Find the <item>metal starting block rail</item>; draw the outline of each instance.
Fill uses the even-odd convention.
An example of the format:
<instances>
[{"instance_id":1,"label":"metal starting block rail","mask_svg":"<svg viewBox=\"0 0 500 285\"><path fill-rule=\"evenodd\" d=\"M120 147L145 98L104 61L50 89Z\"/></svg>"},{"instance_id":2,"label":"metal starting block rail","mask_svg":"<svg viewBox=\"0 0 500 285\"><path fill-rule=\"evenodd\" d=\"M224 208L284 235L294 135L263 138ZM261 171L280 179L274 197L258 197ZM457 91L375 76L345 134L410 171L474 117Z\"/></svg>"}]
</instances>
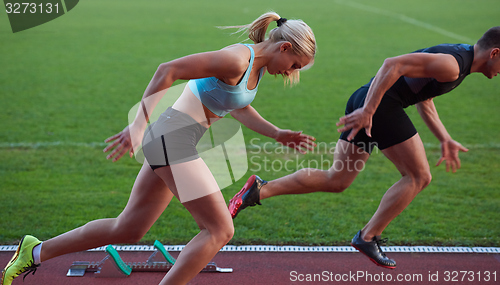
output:
<instances>
[{"instance_id":1,"label":"metal starting block rail","mask_svg":"<svg viewBox=\"0 0 500 285\"><path fill-rule=\"evenodd\" d=\"M115 248L110 245L106 247L107 256L99 262L79 261L75 261L70 267L67 273L67 276L74 277L80 277L84 276L86 272L93 272L95 277L106 278L114 278L127 277L133 272L168 272L172 267L176 260L166 251L164 246L160 242L156 240L154 244L155 250L150 256L146 262L131 262L125 263L121 258ZM232 272L233 268L220 268L213 262L209 262L201 272L221 272L223 273Z\"/></svg>"}]
</instances>

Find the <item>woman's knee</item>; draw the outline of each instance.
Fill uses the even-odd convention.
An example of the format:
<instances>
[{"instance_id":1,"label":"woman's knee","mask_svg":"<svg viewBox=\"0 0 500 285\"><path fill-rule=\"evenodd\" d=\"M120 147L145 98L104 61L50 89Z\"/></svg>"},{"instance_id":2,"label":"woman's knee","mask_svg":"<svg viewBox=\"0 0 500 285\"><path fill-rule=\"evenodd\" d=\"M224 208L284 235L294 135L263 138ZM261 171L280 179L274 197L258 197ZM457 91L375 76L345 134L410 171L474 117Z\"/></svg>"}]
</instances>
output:
<instances>
[{"instance_id":1,"label":"woman's knee","mask_svg":"<svg viewBox=\"0 0 500 285\"><path fill-rule=\"evenodd\" d=\"M212 236L214 242L220 245L221 245L221 247L228 243L233 237L234 235L234 227L232 223L230 223L213 229L209 231L211 236Z\"/></svg>"},{"instance_id":2,"label":"woman's knee","mask_svg":"<svg viewBox=\"0 0 500 285\"><path fill-rule=\"evenodd\" d=\"M226 225L222 230L219 237L220 241L224 243L225 244L229 242L233 237L235 232L234 227L232 223L229 224L231 225Z\"/></svg>"},{"instance_id":3,"label":"woman's knee","mask_svg":"<svg viewBox=\"0 0 500 285\"><path fill-rule=\"evenodd\" d=\"M120 237L125 241L120 242L123 243L130 243L132 244L140 242L143 237L144 237L145 233L138 231L128 231Z\"/></svg>"},{"instance_id":4,"label":"woman's knee","mask_svg":"<svg viewBox=\"0 0 500 285\"><path fill-rule=\"evenodd\" d=\"M120 243L137 243L142 239L149 229L145 229L142 227L135 224L134 225L127 221L120 220L120 218L116 218L114 227L112 229L112 233L119 242Z\"/></svg>"}]
</instances>

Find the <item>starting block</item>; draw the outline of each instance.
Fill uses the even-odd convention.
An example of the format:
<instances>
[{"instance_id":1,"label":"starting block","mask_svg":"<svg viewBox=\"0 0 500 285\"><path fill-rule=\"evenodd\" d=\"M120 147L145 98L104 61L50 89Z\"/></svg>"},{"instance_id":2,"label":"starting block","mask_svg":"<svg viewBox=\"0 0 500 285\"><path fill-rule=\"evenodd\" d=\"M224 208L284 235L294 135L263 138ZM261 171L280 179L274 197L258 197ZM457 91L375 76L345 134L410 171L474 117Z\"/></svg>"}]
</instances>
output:
<instances>
[{"instance_id":1,"label":"starting block","mask_svg":"<svg viewBox=\"0 0 500 285\"><path fill-rule=\"evenodd\" d=\"M133 272L168 272L174 264L176 260L167 252L162 244L156 240L154 244L155 250L145 262L132 262L126 263L123 261L114 247L109 244L106 248L107 256L99 262L79 261L75 261L70 267L67 273L67 277L80 277L84 276L86 272L93 272L95 277L106 278L114 278L127 277ZM232 272L233 268L220 268L213 262L209 262L201 272L220 272L225 273Z\"/></svg>"}]
</instances>

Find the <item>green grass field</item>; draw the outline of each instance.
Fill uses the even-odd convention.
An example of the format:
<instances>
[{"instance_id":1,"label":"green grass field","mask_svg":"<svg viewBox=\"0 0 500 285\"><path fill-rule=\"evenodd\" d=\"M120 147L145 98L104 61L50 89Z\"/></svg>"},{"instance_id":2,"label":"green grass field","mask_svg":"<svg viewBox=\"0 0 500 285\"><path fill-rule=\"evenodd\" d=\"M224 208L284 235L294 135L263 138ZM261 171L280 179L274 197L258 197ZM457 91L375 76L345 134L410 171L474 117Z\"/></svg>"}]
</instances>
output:
<instances>
[{"instance_id":1,"label":"green grass field","mask_svg":"<svg viewBox=\"0 0 500 285\"><path fill-rule=\"evenodd\" d=\"M0 100L2 108L0 134L0 244L13 244L23 235L29 233L45 239L80 226L93 219L117 216L125 205L140 164L129 158L113 163L105 159L103 140L126 127L128 110L140 99L158 64L189 54L217 49L244 40L215 27L249 23L264 12L274 10L284 17L304 19L313 29L319 46L314 68L302 73L300 85L292 88L284 87L281 79L266 74L253 106L267 119L280 127L303 131L316 137L319 142L329 144L338 141L335 122L343 115L345 104L351 93L374 75L385 58L444 42L473 44L488 28L497 25L500 8L494 0L471 1L467 0L383 1L225 1L106 1L86 0L62 17L38 27L12 34L6 12L0 12ZM489 80L481 74L473 74L456 90L435 100L441 118L452 137L471 149L461 156L462 167L456 174L446 173L443 166L433 167L441 155L438 142L426 127L413 106L407 109L425 144L434 180L384 232L391 245L433 245L500 246L500 186L499 78ZM397 169L380 153L375 153L352 186L342 194L317 193L306 195L277 197L263 201L264 206L244 211L235 221L236 234L230 244L264 244L345 245L370 218L387 188L400 178ZM141 242L151 244L156 238L166 244L186 244L197 232L197 226L187 211L175 199ZM250 164L246 176L222 191L227 201L240 189L254 168L261 165L256 174L268 180L284 176L294 171L273 168L272 163ZM255 161L318 161L331 158L329 151L304 155L255 153ZM272 141L244 128L245 141L258 137L262 143Z\"/></svg>"}]
</instances>

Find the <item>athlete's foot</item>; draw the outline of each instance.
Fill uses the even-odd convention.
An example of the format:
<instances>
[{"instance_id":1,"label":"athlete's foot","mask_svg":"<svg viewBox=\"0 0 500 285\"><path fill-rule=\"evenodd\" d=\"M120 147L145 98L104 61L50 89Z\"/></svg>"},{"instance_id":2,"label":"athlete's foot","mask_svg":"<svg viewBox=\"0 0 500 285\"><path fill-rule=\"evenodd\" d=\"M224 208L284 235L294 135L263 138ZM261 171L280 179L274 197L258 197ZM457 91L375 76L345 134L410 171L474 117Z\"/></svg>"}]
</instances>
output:
<instances>
[{"instance_id":1,"label":"athlete's foot","mask_svg":"<svg viewBox=\"0 0 500 285\"><path fill-rule=\"evenodd\" d=\"M26 272L26 273L23 279L30 273L34 274L39 264L35 264L33 254L33 248L41 243L38 239L30 235L26 235L21 241L16 252L10 261L2 272L2 277L0 285L11 285L13 279L21 274Z\"/></svg>"},{"instance_id":2,"label":"athlete's foot","mask_svg":"<svg viewBox=\"0 0 500 285\"><path fill-rule=\"evenodd\" d=\"M396 269L396 262L393 260L388 258L382 250L379 244L386 242L388 239L381 240L379 235L372 238L372 240L368 242L364 241L361 237L361 229L354 237L351 242L352 246L365 255L373 262L377 265L383 267L391 269Z\"/></svg>"},{"instance_id":3,"label":"athlete's foot","mask_svg":"<svg viewBox=\"0 0 500 285\"><path fill-rule=\"evenodd\" d=\"M236 217L239 212L249 206L254 206L258 204L261 205L260 200L260 189L268 182L263 180L259 177L253 174L248 180L241 190L230 200L229 205L229 210L233 219Z\"/></svg>"}]
</instances>

